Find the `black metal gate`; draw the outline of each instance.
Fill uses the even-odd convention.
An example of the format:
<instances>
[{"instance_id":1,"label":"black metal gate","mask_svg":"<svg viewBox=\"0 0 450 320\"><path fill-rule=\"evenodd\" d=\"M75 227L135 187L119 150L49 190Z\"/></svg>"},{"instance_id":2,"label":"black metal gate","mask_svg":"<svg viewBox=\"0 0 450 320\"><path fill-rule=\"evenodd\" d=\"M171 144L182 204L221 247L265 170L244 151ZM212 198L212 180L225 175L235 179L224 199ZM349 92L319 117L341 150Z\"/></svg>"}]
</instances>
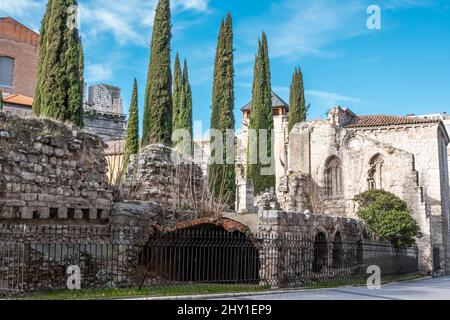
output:
<instances>
[{"instance_id":1,"label":"black metal gate","mask_svg":"<svg viewBox=\"0 0 450 320\"><path fill-rule=\"evenodd\" d=\"M434 247L433 250L433 259L434 271L436 271L440 270L440 251L439 247Z\"/></svg>"},{"instance_id":2,"label":"black metal gate","mask_svg":"<svg viewBox=\"0 0 450 320\"><path fill-rule=\"evenodd\" d=\"M24 291L24 267L25 247L23 243L9 242L0 242L0 297L13 297L18 295Z\"/></svg>"},{"instance_id":3,"label":"black metal gate","mask_svg":"<svg viewBox=\"0 0 450 320\"><path fill-rule=\"evenodd\" d=\"M242 232L228 232L221 228L203 225L201 229L187 229L165 234L158 234L152 237L142 251L139 258L140 265L145 267L145 282L154 284L167 282L178 283L204 283L257 284L259 280L259 261L258 252L251 241Z\"/></svg>"}]
</instances>

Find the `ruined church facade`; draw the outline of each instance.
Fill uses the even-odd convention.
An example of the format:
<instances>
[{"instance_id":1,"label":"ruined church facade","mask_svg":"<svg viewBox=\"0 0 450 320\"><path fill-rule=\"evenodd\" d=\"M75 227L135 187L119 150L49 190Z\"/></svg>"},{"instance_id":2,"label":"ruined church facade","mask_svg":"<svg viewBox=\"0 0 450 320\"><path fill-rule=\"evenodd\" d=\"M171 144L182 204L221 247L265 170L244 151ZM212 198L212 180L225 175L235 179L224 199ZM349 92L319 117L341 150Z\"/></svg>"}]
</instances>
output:
<instances>
[{"instance_id":1,"label":"ruined church facade","mask_svg":"<svg viewBox=\"0 0 450 320\"><path fill-rule=\"evenodd\" d=\"M382 189L393 193L406 201L424 236L418 240L420 270L429 272L440 270L449 270L450 258L450 232L449 223L450 197L447 147L450 140L442 120L377 115L359 116L347 108L335 107L329 113L327 119L310 121L297 124L289 135L287 131L287 115L281 116L275 128L276 194L281 208L288 212L310 212L315 215L356 218L357 205L354 200L355 195L373 189ZM242 212L254 210L254 200L248 186L239 189L241 195L237 208ZM245 173L238 177L238 184L245 180ZM246 142L241 140L243 147Z\"/></svg>"}]
</instances>

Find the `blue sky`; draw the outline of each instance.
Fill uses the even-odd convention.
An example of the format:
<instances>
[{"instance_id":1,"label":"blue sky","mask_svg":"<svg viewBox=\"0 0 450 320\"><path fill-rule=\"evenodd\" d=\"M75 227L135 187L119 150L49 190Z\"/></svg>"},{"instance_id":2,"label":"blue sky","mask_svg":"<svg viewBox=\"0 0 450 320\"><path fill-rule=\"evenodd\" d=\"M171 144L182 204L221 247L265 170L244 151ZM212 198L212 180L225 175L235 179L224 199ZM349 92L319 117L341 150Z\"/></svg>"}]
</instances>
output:
<instances>
[{"instance_id":1,"label":"blue sky","mask_svg":"<svg viewBox=\"0 0 450 320\"><path fill-rule=\"evenodd\" d=\"M188 59L194 102L194 120L203 121L204 131L209 125L214 54L220 21L229 10L233 16L235 39L236 127L240 128L241 115L239 108L251 99L252 73L258 38L263 30L268 34L274 90L288 102L291 75L296 65L303 69L307 101L311 106L309 118L323 117L326 111L334 105L346 106L359 114L396 114L400 115L450 111L450 2L446 0L351 0L347 1L337 0L172 0L173 18L173 32L172 51ZM120 86L124 100L124 110L128 109L134 76L138 79L141 113L149 56L149 46L156 0L132 0L122 1L100 0L81 0L81 31L85 50L86 78L88 84L104 82ZM0 15L13 17L38 31L47 0L2 0L0 4ZM370 30L366 27L367 7L375 3L381 8L382 30Z\"/></svg>"}]
</instances>

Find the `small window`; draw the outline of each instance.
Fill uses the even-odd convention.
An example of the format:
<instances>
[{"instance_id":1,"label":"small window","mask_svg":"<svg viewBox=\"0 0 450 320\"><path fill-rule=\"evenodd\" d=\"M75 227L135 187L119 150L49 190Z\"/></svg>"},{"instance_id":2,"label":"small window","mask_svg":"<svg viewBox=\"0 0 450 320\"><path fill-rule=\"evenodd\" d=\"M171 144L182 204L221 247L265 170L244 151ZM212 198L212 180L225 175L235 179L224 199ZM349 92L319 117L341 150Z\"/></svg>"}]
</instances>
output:
<instances>
[{"instance_id":1,"label":"small window","mask_svg":"<svg viewBox=\"0 0 450 320\"><path fill-rule=\"evenodd\" d=\"M104 209L97 209L97 218L98 220L102 220L103 210Z\"/></svg>"},{"instance_id":2,"label":"small window","mask_svg":"<svg viewBox=\"0 0 450 320\"><path fill-rule=\"evenodd\" d=\"M58 214L59 211L58 208L51 208L50 207L49 212L50 219L58 219L59 215Z\"/></svg>"},{"instance_id":3,"label":"small window","mask_svg":"<svg viewBox=\"0 0 450 320\"><path fill-rule=\"evenodd\" d=\"M338 196L342 195L343 191L342 182L342 167L340 159L335 156L331 156L327 161L325 167L326 168L325 173L325 190L327 196Z\"/></svg>"},{"instance_id":4,"label":"small window","mask_svg":"<svg viewBox=\"0 0 450 320\"><path fill-rule=\"evenodd\" d=\"M9 87L13 87L14 71L14 59L9 57L1 56L0 59L0 86Z\"/></svg>"},{"instance_id":5,"label":"small window","mask_svg":"<svg viewBox=\"0 0 450 320\"><path fill-rule=\"evenodd\" d=\"M82 209L83 219L85 220L89 220L90 218L90 209Z\"/></svg>"},{"instance_id":6,"label":"small window","mask_svg":"<svg viewBox=\"0 0 450 320\"><path fill-rule=\"evenodd\" d=\"M35 220L40 219L40 215L38 211L33 211L33 220Z\"/></svg>"},{"instance_id":7,"label":"small window","mask_svg":"<svg viewBox=\"0 0 450 320\"><path fill-rule=\"evenodd\" d=\"M68 208L67 213L67 218L72 220L75 219L75 209L73 208Z\"/></svg>"},{"instance_id":8,"label":"small window","mask_svg":"<svg viewBox=\"0 0 450 320\"><path fill-rule=\"evenodd\" d=\"M368 173L368 189L370 190L379 189L383 189L384 183L383 179L384 163L384 159L382 155L378 154L374 155L376 156L373 156L369 163L370 169Z\"/></svg>"}]
</instances>

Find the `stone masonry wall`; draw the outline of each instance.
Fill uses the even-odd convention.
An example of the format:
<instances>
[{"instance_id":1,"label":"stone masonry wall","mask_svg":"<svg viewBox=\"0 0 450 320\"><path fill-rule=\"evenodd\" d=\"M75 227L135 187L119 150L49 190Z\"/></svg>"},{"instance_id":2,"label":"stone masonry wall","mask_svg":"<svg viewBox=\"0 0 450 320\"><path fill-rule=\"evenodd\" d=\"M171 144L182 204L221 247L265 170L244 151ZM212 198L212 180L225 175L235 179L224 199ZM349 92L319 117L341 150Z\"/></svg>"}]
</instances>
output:
<instances>
[{"instance_id":1,"label":"stone masonry wall","mask_svg":"<svg viewBox=\"0 0 450 320\"><path fill-rule=\"evenodd\" d=\"M106 172L107 168L104 152L105 145L99 137L60 123L44 119L24 119L0 113L0 219L16 219L35 220L60 219L72 222L86 220L108 220L112 204L112 194L108 187Z\"/></svg>"},{"instance_id":2,"label":"stone masonry wall","mask_svg":"<svg viewBox=\"0 0 450 320\"><path fill-rule=\"evenodd\" d=\"M296 125L291 133L289 147L289 169L297 176L309 176L314 183L309 185L316 187L315 197L319 196L316 203L323 203L323 208L313 207L313 213L323 213L327 215L354 217L357 209L354 196L369 189L374 159L381 159L381 169L376 170L374 188L389 191L406 201L414 216L421 227L424 236L419 241L421 270L432 270L434 265L432 250L438 248L440 252L439 266L445 269L447 256L446 251L450 247L448 237L448 205L447 162L445 155L445 139L437 123L418 126L396 126L383 128L349 129L332 124L325 120L317 120ZM339 178L332 176L339 186L340 191L332 195L326 194L327 172L329 159L338 159L340 166ZM291 204L299 197L303 197L301 187L299 192L289 186L287 193L279 189L279 196L289 195ZM289 205L282 208L289 209Z\"/></svg>"},{"instance_id":3,"label":"stone masonry wall","mask_svg":"<svg viewBox=\"0 0 450 320\"><path fill-rule=\"evenodd\" d=\"M156 144L145 147L139 154L131 159L121 184L124 199L148 202L167 214L166 219L177 221L179 217L171 216L179 209L184 212L196 209L197 204L201 202L203 197L207 197L206 190L203 186L203 175L200 167L192 162L186 162L182 159L170 148L163 145Z\"/></svg>"}]
</instances>

